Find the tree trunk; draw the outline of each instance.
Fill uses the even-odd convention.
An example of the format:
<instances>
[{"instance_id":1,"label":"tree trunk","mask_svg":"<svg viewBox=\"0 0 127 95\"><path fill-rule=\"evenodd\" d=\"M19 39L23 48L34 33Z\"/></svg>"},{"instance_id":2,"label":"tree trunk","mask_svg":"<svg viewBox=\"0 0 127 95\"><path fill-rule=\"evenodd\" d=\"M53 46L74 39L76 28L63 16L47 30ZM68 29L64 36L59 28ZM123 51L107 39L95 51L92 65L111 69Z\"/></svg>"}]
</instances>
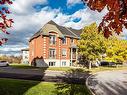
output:
<instances>
[{"instance_id":1,"label":"tree trunk","mask_svg":"<svg viewBox=\"0 0 127 95\"><path fill-rule=\"evenodd\" d=\"M116 68L118 68L118 64L116 64Z\"/></svg>"},{"instance_id":2,"label":"tree trunk","mask_svg":"<svg viewBox=\"0 0 127 95\"><path fill-rule=\"evenodd\" d=\"M91 62L90 60L88 69L91 69Z\"/></svg>"}]
</instances>

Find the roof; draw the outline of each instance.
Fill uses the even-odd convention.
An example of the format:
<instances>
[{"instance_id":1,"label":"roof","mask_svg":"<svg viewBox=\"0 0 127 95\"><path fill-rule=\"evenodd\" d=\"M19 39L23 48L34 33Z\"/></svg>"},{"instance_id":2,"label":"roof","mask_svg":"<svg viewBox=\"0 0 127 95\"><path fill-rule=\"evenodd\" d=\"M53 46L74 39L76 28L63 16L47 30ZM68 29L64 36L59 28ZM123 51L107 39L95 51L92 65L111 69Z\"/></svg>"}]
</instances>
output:
<instances>
[{"instance_id":1,"label":"roof","mask_svg":"<svg viewBox=\"0 0 127 95\"><path fill-rule=\"evenodd\" d=\"M29 51L29 48L24 48L26 49L21 49L21 51Z\"/></svg>"},{"instance_id":2,"label":"roof","mask_svg":"<svg viewBox=\"0 0 127 95\"><path fill-rule=\"evenodd\" d=\"M30 39L31 40L39 36L40 36L41 32L42 33L41 29L33 35Z\"/></svg>"},{"instance_id":3,"label":"roof","mask_svg":"<svg viewBox=\"0 0 127 95\"><path fill-rule=\"evenodd\" d=\"M82 29L78 30L70 28L69 29L79 37L80 37L81 32L82 34Z\"/></svg>"},{"instance_id":4,"label":"roof","mask_svg":"<svg viewBox=\"0 0 127 95\"><path fill-rule=\"evenodd\" d=\"M30 41L35 38L41 35L45 35L49 36L49 33L44 31L43 32L43 28L47 25L52 25L56 27L61 33L59 34L63 34L61 35L66 36L74 38L78 38L79 40L80 36L80 35L82 31L83 30L78 30L66 27L61 26L57 24L53 21L52 20L50 21L44 25L41 29L32 36L29 41ZM49 32L50 32L50 31L49 30ZM61 36L60 35L60 37L61 37Z\"/></svg>"},{"instance_id":5,"label":"roof","mask_svg":"<svg viewBox=\"0 0 127 95\"><path fill-rule=\"evenodd\" d=\"M64 36L74 37L78 37L76 35L71 32L73 31L71 31L65 27L61 26L57 26L57 27L61 32Z\"/></svg>"},{"instance_id":6,"label":"roof","mask_svg":"<svg viewBox=\"0 0 127 95\"><path fill-rule=\"evenodd\" d=\"M50 20L47 24L57 25L54 21Z\"/></svg>"},{"instance_id":7,"label":"roof","mask_svg":"<svg viewBox=\"0 0 127 95\"><path fill-rule=\"evenodd\" d=\"M70 47L71 48L78 48L77 45L72 43Z\"/></svg>"}]
</instances>

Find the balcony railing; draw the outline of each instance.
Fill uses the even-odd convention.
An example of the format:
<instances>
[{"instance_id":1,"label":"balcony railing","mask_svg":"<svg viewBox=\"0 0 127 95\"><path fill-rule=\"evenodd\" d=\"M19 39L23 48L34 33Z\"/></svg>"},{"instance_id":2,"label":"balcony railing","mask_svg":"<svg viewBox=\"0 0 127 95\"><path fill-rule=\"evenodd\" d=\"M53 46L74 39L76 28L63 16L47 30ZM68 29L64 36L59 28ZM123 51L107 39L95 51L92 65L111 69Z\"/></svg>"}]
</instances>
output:
<instances>
[{"instance_id":1,"label":"balcony railing","mask_svg":"<svg viewBox=\"0 0 127 95\"><path fill-rule=\"evenodd\" d=\"M56 41L50 41L52 40L49 41L50 45L56 45Z\"/></svg>"},{"instance_id":2,"label":"balcony railing","mask_svg":"<svg viewBox=\"0 0 127 95\"><path fill-rule=\"evenodd\" d=\"M49 59L56 59L56 55L49 55Z\"/></svg>"},{"instance_id":3,"label":"balcony railing","mask_svg":"<svg viewBox=\"0 0 127 95\"><path fill-rule=\"evenodd\" d=\"M76 59L76 53L72 53L72 59Z\"/></svg>"}]
</instances>

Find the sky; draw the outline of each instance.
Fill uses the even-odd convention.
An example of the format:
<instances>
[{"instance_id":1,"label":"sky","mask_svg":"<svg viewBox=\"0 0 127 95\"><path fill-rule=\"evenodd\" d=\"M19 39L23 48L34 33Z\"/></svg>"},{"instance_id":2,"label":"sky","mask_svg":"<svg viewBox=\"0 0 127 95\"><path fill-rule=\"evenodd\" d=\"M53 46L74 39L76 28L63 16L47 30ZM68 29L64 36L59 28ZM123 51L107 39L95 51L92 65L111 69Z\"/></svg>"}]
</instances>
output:
<instances>
[{"instance_id":1,"label":"sky","mask_svg":"<svg viewBox=\"0 0 127 95\"><path fill-rule=\"evenodd\" d=\"M7 30L12 34L9 35L5 35L1 33L0 37L2 37L3 36L8 38L9 39L7 43L0 47L0 56L1 54L12 55L20 55L21 53L21 49L26 48L28 48L28 45L30 37L40 29L45 24L49 21L52 20L58 24L59 25L69 27L76 29L80 29L87 25L88 25L95 22L98 24L101 22L102 18L107 12L106 8L100 13L91 10L79 0L14 0L13 3L9 8L11 10L11 14L7 16L9 16L9 18L13 18L14 22L13 27Z\"/></svg>"}]
</instances>

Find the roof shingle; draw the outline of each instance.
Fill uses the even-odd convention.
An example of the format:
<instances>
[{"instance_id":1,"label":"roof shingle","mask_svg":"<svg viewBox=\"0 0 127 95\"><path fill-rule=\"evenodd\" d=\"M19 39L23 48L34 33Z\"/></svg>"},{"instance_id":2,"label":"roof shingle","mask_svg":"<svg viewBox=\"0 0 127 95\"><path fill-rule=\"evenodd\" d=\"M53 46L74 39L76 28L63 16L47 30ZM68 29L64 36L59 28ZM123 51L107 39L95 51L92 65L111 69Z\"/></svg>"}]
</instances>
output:
<instances>
[{"instance_id":1,"label":"roof shingle","mask_svg":"<svg viewBox=\"0 0 127 95\"><path fill-rule=\"evenodd\" d=\"M82 30L78 30L74 29L61 26L60 26L53 21L52 20L47 23L48 24L55 25L58 29L58 31L59 29L61 33L65 36L73 37L76 38L80 38L80 33L81 35ZM41 28L40 30L31 37L29 41L30 41L35 38L41 35L43 35L43 32ZM43 27L42 26L42 28L43 28Z\"/></svg>"}]
</instances>

